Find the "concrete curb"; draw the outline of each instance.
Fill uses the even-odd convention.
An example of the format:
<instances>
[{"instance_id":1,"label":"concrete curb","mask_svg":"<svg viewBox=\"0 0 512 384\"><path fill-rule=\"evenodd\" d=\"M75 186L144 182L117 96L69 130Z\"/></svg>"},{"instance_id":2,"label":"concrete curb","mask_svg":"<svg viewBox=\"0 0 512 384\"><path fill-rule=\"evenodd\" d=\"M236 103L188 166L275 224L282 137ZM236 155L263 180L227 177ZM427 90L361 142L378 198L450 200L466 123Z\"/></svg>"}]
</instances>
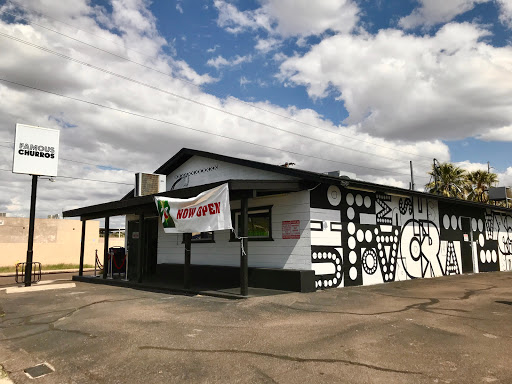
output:
<instances>
[{"instance_id":1,"label":"concrete curb","mask_svg":"<svg viewBox=\"0 0 512 384\"><path fill-rule=\"evenodd\" d=\"M79 269L64 269L60 270L42 270L41 273L42 275L49 274L70 273L74 273L74 272L78 273ZM0 277L15 277L17 273L13 272L9 272L5 273L0 273ZM84 272L89 271L94 271L94 268L84 268Z\"/></svg>"}]
</instances>

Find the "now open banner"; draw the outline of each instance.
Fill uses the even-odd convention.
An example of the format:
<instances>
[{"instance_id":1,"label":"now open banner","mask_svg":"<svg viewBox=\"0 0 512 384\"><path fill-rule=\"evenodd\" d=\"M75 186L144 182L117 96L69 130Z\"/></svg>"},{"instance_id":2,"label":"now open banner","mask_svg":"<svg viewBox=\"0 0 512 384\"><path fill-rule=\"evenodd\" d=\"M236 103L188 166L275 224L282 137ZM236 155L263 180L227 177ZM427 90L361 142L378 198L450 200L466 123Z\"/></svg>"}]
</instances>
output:
<instances>
[{"instance_id":1,"label":"now open banner","mask_svg":"<svg viewBox=\"0 0 512 384\"><path fill-rule=\"evenodd\" d=\"M165 233L182 233L203 232L228 229L232 229L231 213L230 208L228 183L206 191L193 198L181 199L161 197L155 196L155 201Z\"/></svg>"}]
</instances>

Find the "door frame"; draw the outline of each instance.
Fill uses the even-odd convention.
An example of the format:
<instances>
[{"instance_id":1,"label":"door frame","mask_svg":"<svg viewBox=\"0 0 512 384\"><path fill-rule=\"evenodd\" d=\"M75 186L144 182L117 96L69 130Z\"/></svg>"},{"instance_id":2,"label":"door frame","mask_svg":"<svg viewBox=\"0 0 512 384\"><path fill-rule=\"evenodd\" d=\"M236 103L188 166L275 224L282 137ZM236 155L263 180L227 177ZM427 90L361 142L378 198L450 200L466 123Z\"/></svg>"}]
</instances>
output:
<instances>
[{"instance_id":1,"label":"door frame","mask_svg":"<svg viewBox=\"0 0 512 384\"><path fill-rule=\"evenodd\" d=\"M467 216L460 216L461 224L461 231L463 231L462 226L462 219L468 219L469 221L469 230L471 254L473 269L472 273L478 273L478 261L477 256L478 258L477 252L475 252L474 245L473 229L472 225L472 221L474 218ZM462 244L461 247L461 274L463 273L462 270ZM462 243L464 243L464 240L462 240Z\"/></svg>"}]
</instances>

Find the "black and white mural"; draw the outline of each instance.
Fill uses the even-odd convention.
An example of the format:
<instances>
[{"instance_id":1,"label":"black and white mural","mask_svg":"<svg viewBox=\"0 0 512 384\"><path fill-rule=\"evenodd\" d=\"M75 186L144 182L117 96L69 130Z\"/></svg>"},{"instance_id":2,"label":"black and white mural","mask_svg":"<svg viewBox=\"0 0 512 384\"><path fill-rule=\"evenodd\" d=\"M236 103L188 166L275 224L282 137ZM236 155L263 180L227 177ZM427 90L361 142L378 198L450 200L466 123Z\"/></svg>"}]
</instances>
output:
<instances>
[{"instance_id":1,"label":"black and white mural","mask_svg":"<svg viewBox=\"0 0 512 384\"><path fill-rule=\"evenodd\" d=\"M512 270L512 216L480 208L438 201L433 197L414 197L390 195L383 192L371 192L349 189L333 185L321 185L311 191L311 259L316 278L316 287L320 289L346 286L365 285L419 278L426 278L470 272L482 272L502 270Z\"/></svg>"}]
</instances>

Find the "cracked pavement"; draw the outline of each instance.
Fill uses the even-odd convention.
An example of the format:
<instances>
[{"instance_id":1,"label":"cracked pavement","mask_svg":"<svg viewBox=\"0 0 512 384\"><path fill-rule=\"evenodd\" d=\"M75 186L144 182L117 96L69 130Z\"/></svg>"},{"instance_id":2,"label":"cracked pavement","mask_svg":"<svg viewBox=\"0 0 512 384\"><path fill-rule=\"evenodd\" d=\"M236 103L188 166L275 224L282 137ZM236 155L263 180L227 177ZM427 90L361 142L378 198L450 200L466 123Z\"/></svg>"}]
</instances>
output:
<instances>
[{"instance_id":1,"label":"cracked pavement","mask_svg":"<svg viewBox=\"0 0 512 384\"><path fill-rule=\"evenodd\" d=\"M349 383L512 383L512 272L497 272L409 281L372 286L335 289L307 294L294 293L232 301L220 298L161 294L130 289L82 283L71 289L14 294L0 293L0 364L15 384L32 382L22 370L47 361L56 371L39 379L37 383L256 383L334 382Z\"/></svg>"}]
</instances>

